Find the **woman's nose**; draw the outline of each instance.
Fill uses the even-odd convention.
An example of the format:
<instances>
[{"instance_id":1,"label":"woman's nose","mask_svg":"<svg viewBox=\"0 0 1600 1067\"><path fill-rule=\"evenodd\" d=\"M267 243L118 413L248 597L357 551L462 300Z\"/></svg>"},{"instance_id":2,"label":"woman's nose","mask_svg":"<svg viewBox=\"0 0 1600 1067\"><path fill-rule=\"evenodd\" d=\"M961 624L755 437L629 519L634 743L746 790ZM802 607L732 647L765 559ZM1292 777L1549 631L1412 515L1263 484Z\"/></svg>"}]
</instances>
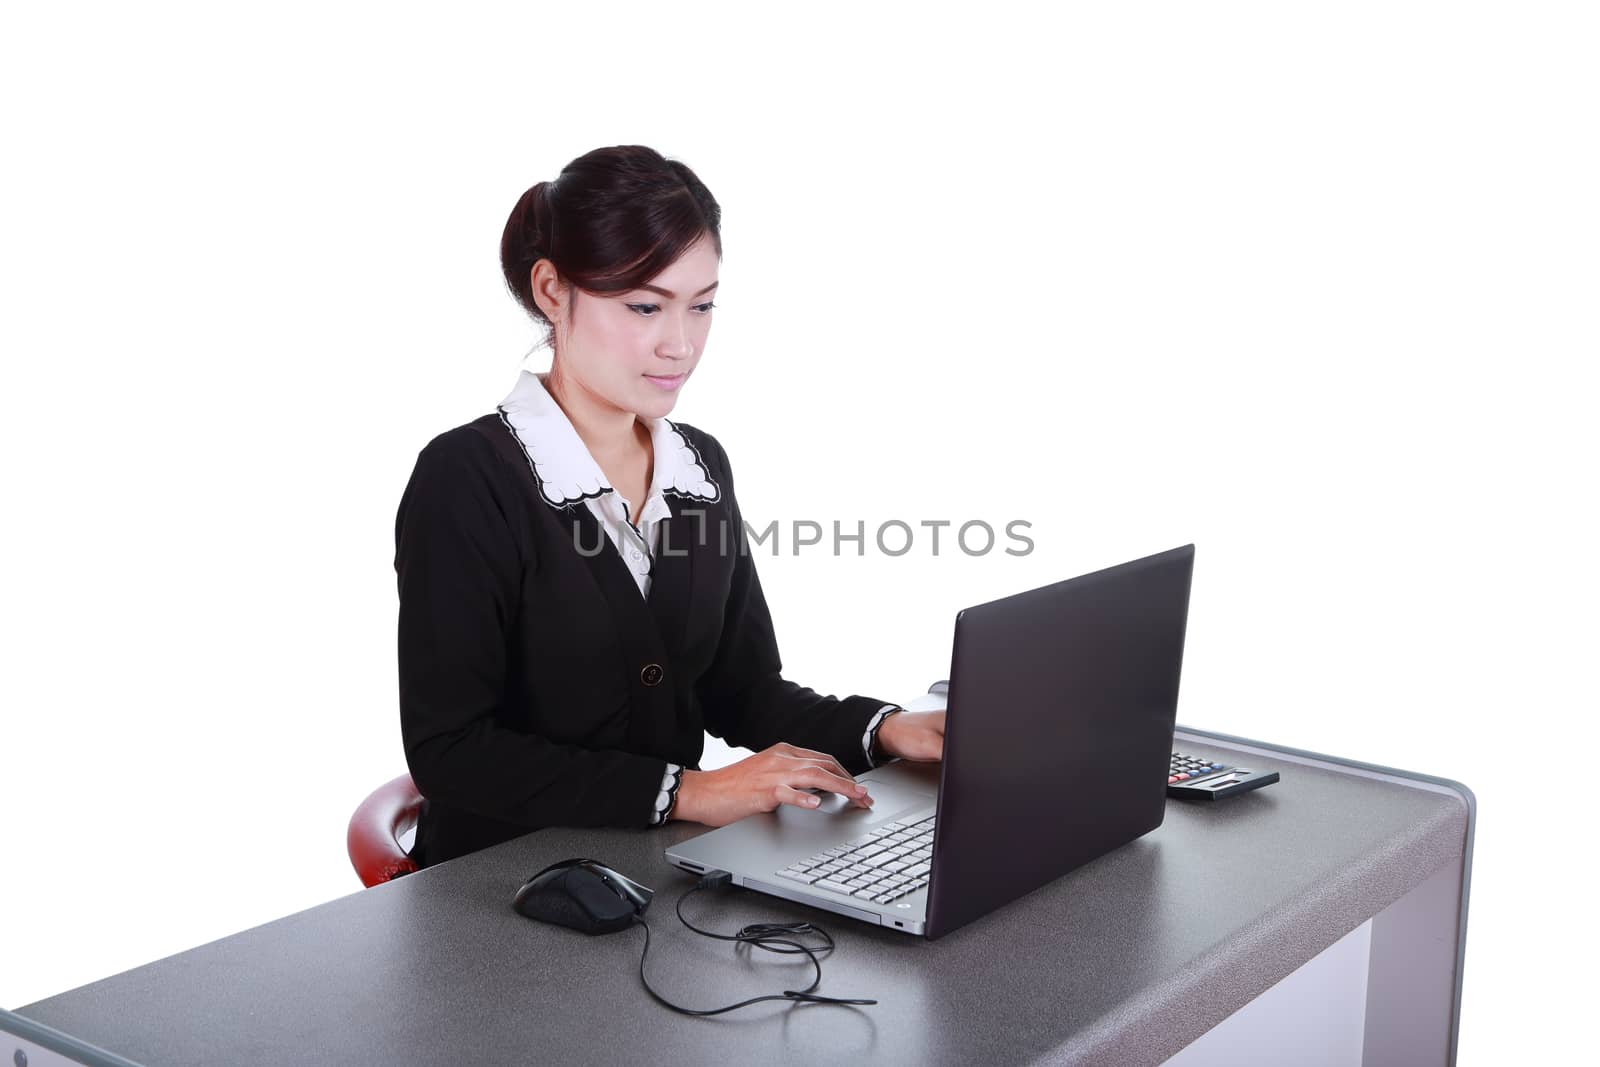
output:
<instances>
[{"instance_id":1,"label":"woman's nose","mask_svg":"<svg viewBox=\"0 0 1600 1067\"><path fill-rule=\"evenodd\" d=\"M666 358L679 359L689 358L693 351L689 333L684 323L675 321L672 325L668 326L664 335L660 340L657 347L657 353Z\"/></svg>"}]
</instances>

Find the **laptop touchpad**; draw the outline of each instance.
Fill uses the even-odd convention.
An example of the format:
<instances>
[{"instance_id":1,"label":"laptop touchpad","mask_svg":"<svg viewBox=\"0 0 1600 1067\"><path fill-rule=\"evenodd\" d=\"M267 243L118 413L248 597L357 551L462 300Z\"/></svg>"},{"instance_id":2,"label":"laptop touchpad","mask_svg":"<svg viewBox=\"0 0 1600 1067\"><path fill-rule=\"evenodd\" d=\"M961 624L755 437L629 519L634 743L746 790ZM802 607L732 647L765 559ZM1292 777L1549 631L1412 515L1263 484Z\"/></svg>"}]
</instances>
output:
<instances>
[{"instance_id":1,"label":"laptop touchpad","mask_svg":"<svg viewBox=\"0 0 1600 1067\"><path fill-rule=\"evenodd\" d=\"M814 811L826 814L835 814L851 806L851 801L841 794L819 789L801 791L810 793L819 797L820 802Z\"/></svg>"},{"instance_id":2,"label":"laptop touchpad","mask_svg":"<svg viewBox=\"0 0 1600 1067\"><path fill-rule=\"evenodd\" d=\"M893 817L909 809L927 807L933 802L934 796L920 791L879 782L868 781L868 794L873 802L871 808L859 808L845 795L824 790L802 790L818 796L820 800L818 807L809 811L817 814L834 815L856 815L865 820L875 821Z\"/></svg>"}]
</instances>

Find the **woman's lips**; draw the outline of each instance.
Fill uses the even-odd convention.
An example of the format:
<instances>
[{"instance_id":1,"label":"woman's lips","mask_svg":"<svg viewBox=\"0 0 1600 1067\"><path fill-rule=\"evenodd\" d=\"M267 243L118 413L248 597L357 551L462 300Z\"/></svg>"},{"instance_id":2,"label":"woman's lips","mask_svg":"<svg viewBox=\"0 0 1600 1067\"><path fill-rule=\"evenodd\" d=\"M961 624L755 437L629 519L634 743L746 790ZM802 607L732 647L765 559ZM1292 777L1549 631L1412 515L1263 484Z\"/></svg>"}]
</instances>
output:
<instances>
[{"instance_id":1,"label":"woman's lips","mask_svg":"<svg viewBox=\"0 0 1600 1067\"><path fill-rule=\"evenodd\" d=\"M672 376L661 376L647 374L643 376L657 387L668 392L676 391L686 379L687 374L680 374Z\"/></svg>"}]
</instances>

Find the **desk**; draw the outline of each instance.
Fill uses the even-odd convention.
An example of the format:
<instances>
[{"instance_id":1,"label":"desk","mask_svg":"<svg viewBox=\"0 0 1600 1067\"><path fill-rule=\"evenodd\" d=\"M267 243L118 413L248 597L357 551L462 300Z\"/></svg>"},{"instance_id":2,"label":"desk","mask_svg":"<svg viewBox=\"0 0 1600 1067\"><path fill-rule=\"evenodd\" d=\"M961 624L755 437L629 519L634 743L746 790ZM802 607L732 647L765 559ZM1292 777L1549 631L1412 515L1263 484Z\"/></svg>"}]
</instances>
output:
<instances>
[{"instance_id":1,"label":"desk","mask_svg":"<svg viewBox=\"0 0 1600 1067\"><path fill-rule=\"evenodd\" d=\"M933 943L742 891L697 894L684 909L700 925L727 932L754 921L816 920L833 932L839 947L825 962L822 994L877 997L877 1007L759 1005L713 1019L691 1019L656 1006L638 984L642 930L595 938L523 919L509 908L513 891L530 874L558 859L592 855L653 887L651 983L678 1004L713 1006L809 983L810 964L701 938L679 925L672 906L694 879L662 860L663 847L705 831L684 822L649 831L541 831L18 1009L21 1014L147 1064L344 1063L720 1062L1061 1063L1209 1063L1249 1042L1242 1009L1335 949L1365 965L1360 1041L1367 1064L1453 1062L1473 818L1473 797L1459 785L1179 727L1176 747L1281 771L1280 784L1208 805L1169 802L1165 823L1154 832ZM1281 1062L1316 1062L1316 1049L1277 1046Z\"/></svg>"}]
</instances>

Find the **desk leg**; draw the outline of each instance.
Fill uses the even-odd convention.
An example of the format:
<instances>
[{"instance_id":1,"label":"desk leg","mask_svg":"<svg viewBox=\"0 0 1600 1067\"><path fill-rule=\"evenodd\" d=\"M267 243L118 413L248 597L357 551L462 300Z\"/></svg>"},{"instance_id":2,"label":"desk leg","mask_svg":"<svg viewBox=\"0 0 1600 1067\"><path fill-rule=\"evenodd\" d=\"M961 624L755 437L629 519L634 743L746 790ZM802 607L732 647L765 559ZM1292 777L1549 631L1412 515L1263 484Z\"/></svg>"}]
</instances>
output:
<instances>
[{"instance_id":1,"label":"desk leg","mask_svg":"<svg viewBox=\"0 0 1600 1067\"><path fill-rule=\"evenodd\" d=\"M1455 1063L1455 1025L1462 877L1461 862L1448 863L1373 919L1368 978L1363 1067L1442 1065Z\"/></svg>"}]
</instances>

